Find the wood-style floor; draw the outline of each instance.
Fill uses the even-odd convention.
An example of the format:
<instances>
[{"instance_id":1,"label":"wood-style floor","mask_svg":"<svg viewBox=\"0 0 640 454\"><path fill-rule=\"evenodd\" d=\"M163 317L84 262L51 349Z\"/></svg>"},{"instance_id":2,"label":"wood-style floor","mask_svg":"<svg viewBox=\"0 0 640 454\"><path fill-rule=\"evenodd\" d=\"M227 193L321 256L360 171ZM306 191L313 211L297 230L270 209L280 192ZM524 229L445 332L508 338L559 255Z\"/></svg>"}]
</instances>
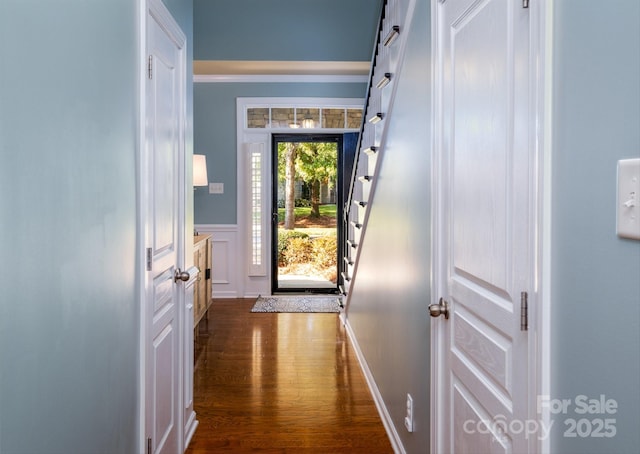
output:
<instances>
[{"instance_id":1,"label":"wood-style floor","mask_svg":"<svg viewBox=\"0 0 640 454\"><path fill-rule=\"evenodd\" d=\"M204 320L196 344L196 361L194 375L194 403L199 425L187 451L191 454L226 452L303 453L393 453L392 448L346 333L336 314L294 314L250 313L254 299L234 299L230 300L215 300L210 310L208 325Z\"/></svg>"}]
</instances>

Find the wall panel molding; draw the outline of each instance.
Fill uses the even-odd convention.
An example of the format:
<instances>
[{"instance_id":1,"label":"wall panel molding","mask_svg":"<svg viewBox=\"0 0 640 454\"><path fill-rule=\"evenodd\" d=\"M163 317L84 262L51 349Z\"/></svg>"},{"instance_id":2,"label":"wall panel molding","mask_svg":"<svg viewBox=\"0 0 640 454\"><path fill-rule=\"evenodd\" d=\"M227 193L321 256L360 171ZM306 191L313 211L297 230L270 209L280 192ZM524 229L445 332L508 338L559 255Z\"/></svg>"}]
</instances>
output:
<instances>
[{"instance_id":1,"label":"wall panel molding","mask_svg":"<svg viewBox=\"0 0 640 454\"><path fill-rule=\"evenodd\" d=\"M238 226L235 224L197 224L194 229L201 234L208 234L212 235L212 296L215 298L236 298L241 297L237 258L238 239Z\"/></svg>"}]
</instances>

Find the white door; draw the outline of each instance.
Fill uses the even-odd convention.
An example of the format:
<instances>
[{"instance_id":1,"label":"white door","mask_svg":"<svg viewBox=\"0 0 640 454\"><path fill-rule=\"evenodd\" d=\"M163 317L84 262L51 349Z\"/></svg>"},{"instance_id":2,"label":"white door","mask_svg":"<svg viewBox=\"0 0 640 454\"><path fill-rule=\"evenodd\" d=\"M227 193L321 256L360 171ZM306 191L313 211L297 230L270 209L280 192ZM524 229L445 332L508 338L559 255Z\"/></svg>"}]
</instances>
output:
<instances>
[{"instance_id":1,"label":"white door","mask_svg":"<svg viewBox=\"0 0 640 454\"><path fill-rule=\"evenodd\" d=\"M437 449L444 453L518 453L531 451L530 444L540 433L529 434L534 418L531 393L535 387L530 381L534 357L530 352L532 333L521 326L521 299L533 297L534 248L533 183L533 148L530 144L529 103L530 90L529 10L524 8L522 0L447 0L438 4L439 73L441 96L438 155L441 165L439 184L441 193L437 242L440 246L439 295L448 302L449 318L442 316L433 319L433 328L439 334L437 400L440 404L436 423Z\"/></svg>"},{"instance_id":2,"label":"white door","mask_svg":"<svg viewBox=\"0 0 640 454\"><path fill-rule=\"evenodd\" d=\"M147 449L153 453L179 453L182 447L181 356L183 326L184 282L174 276L184 265L185 231L185 159L184 140L185 72L184 38L164 7L151 0L147 16L147 45L148 73L146 79L146 175L147 226L146 239L147 268L146 289L146 393L145 397Z\"/></svg>"}]
</instances>

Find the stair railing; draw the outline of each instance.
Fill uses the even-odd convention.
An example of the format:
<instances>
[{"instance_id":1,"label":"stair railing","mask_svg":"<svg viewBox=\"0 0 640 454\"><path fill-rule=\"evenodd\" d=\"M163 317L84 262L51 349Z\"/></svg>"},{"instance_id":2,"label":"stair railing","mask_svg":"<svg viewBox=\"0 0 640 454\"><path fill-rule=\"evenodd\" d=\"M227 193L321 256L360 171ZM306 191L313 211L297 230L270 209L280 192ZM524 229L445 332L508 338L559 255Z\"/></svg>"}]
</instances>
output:
<instances>
[{"instance_id":1,"label":"stair railing","mask_svg":"<svg viewBox=\"0 0 640 454\"><path fill-rule=\"evenodd\" d=\"M374 71L376 67L377 59L382 32L386 8L387 0L382 2L376 36L373 48L368 82L361 124L357 142L349 187L343 211L343 243L341 246L340 274L338 275L340 292L346 295L344 283L346 274L344 262L348 255L349 246L349 221L354 199L354 190L358 177L358 166L360 158L364 129L367 122L367 116L373 83Z\"/></svg>"}]
</instances>

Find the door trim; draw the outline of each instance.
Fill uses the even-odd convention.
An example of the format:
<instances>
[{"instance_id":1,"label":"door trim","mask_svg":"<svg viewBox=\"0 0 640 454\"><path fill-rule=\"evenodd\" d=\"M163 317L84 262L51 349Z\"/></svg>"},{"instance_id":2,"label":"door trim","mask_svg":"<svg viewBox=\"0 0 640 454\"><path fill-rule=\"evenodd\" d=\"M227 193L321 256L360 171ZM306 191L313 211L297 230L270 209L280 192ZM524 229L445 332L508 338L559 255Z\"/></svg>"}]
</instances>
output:
<instances>
[{"instance_id":1,"label":"door trim","mask_svg":"<svg viewBox=\"0 0 640 454\"><path fill-rule=\"evenodd\" d=\"M537 233L533 255L534 307L530 306L531 334L529 345L529 355L532 362L529 377L533 392L529 398L530 414L535 413L538 396L550 395L550 354L552 342L550 327L551 299L550 293L551 283L551 188L552 72L553 13L551 0L540 0L530 3L530 131L530 148L533 152L532 168L536 169L536 187L531 190L534 218L533 227ZM441 147L441 117L443 76L440 71L442 58L439 37L441 4L445 0L431 1L431 53L434 57L431 62L432 77L431 92L433 102L431 106L431 127L434 132L431 146L432 170L431 179L432 267L434 271L433 288L430 304L436 304L439 296L445 293L443 274L445 270L443 263L444 251L439 241L444 207L442 191L437 182L443 166L439 151ZM443 453L443 437L447 437L443 414L443 404L440 391L445 384L444 358L441 351L445 332L444 325L431 319L431 362L430 398L432 403L430 417L430 452ZM541 440L533 436L529 447L532 452L550 453L550 438ZM536 413L536 418L548 428L551 419L548 409L543 409L542 413Z\"/></svg>"},{"instance_id":2,"label":"door trim","mask_svg":"<svg viewBox=\"0 0 640 454\"><path fill-rule=\"evenodd\" d=\"M306 108L313 107L348 107L363 108L365 99L359 98L312 98L284 97L264 98L240 97L236 99L237 175L237 196L236 200L237 214L237 224L240 240L238 244L237 257L238 295L247 298L270 294L271 287L271 277L269 273L259 276L250 276L249 258L250 244L248 235L249 229L249 223L248 183L247 179L248 167L246 160L247 148L250 144L262 144L263 156L263 168L271 169L271 133L291 133L292 129L286 128L273 129L261 128L247 128L245 124L246 108L251 107L302 107ZM262 244L267 245L263 255L267 261L271 255L271 223L267 222L262 238ZM269 190L272 178L270 172L265 172L262 185L264 195L263 200L269 200ZM335 129L318 129L308 129L309 132L326 133L337 133L354 132L354 130L341 128ZM261 213L263 219L270 218L270 205L263 203Z\"/></svg>"},{"instance_id":3,"label":"door trim","mask_svg":"<svg viewBox=\"0 0 640 454\"><path fill-rule=\"evenodd\" d=\"M161 0L138 0L137 6L138 22L138 126L138 144L136 168L138 196L136 236L137 240L137 265L136 280L138 287L139 313L139 323L138 404L138 449L141 453L147 451L147 376L148 319L146 306L149 302L149 289L147 284L146 251L149 239L148 235L150 219L149 215L150 203L148 189L150 183L146 171L149 165L147 145L146 118L148 63L147 16L153 16L181 50L181 54L179 74L181 78L179 82L183 99L179 114L181 150L179 160L178 176L180 189L178 195L179 202L178 213L179 221L177 259L176 267L186 269L186 206L188 198L187 191L187 163L185 138L186 118L186 37L173 17ZM184 363L182 357L184 332L179 331L177 347L178 389L175 413L177 428L178 446L183 450L184 437L183 412L183 391ZM181 330L184 317L184 297L185 287L181 285L178 287L177 322L176 326Z\"/></svg>"}]
</instances>

